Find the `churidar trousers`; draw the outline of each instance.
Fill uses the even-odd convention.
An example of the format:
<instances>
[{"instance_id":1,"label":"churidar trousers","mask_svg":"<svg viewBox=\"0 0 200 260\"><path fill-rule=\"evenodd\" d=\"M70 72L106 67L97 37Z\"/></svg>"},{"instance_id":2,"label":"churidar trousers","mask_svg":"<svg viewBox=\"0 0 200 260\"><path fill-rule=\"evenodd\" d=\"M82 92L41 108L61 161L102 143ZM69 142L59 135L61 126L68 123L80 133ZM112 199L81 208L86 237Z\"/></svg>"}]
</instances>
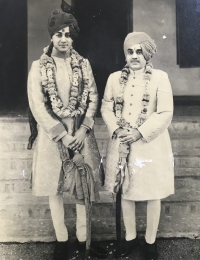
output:
<instances>
[{"instance_id":1,"label":"churidar trousers","mask_svg":"<svg viewBox=\"0 0 200 260\"><path fill-rule=\"evenodd\" d=\"M64 219L64 213L63 196L61 195L57 195L53 196L49 196L49 202L53 224L55 230L57 241L61 242L69 240L68 239L68 232ZM79 242L83 242L86 241L86 214L85 205L76 204L76 211L77 215L76 222L76 235Z\"/></svg>"},{"instance_id":2,"label":"churidar trousers","mask_svg":"<svg viewBox=\"0 0 200 260\"><path fill-rule=\"evenodd\" d=\"M161 202L160 200L151 200L147 201L147 223L145 239L147 243L152 244L155 242L160 218ZM136 238L137 233L136 232L136 227L135 206L135 201L129 200L123 200L122 198L122 204L123 218L126 231L126 235L125 239L128 241Z\"/></svg>"}]
</instances>

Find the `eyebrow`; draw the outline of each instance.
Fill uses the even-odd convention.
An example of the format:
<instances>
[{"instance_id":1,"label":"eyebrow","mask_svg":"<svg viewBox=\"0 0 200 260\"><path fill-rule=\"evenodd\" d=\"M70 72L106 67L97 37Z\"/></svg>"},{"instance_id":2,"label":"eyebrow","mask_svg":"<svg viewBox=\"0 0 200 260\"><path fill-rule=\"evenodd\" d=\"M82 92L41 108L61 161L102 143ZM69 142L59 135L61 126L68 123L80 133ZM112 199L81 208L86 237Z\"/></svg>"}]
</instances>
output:
<instances>
[{"instance_id":1,"label":"eyebrow","mask_svg":"<svg viewBox=\"0 0 200 260\"><path fill-rule=\"evenodd\" d=\"M141 48L135 49L130 49L129 47L128 51L141 50L143 50Z\"/></svg>"},{"instance_id":2,"label":"eyebrow","mask_svg":"<svg viewBox=\"0 0 200 260\"><path fill-rule=\"evenodd\" d=\"M66 35L66 33L70 34L70 32L60 31L56 32L61 34L65 33Z\"/></svg>"}]
</instances>

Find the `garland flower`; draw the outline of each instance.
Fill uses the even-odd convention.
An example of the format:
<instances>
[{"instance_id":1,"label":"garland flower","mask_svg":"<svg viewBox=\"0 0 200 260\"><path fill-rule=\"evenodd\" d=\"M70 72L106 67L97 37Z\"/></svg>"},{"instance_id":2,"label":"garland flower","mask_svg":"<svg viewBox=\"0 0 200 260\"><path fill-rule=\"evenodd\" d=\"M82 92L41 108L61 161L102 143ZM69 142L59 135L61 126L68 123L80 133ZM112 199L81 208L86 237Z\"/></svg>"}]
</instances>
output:
<instances>
[{"instance_id":1,"label":"garland flower","mask_svg":"<svg viewBox=\"0 0 200 260\"><path fill-rule=\"evenodd\" d=\"M128 65L125 65L122 71L120 79L120 92L116 100L115 109L115 114L117 118L117 125L119 125L119 127L126 127L133 128L130 124L130 123L125 120L122 116L122 114L124 103L124 91L130 72ZM152 73L152 69L153 67L151 63L147 63L146 66L144 76L145 86L144 95L143 93L142 103L143 107L140 113L136 122L135 128L139 127L140 126L146 121L147 117L148 106L150 98L150 96L148 92L148 84L151 78Z\"/></svg>"},{"instance_id":2,"label":"garland flower","mask_svg":"<svg viewBox=\"0 0 200 260\"><path fill-rule=\"evenodd\" d=\"M56 69L55 63L52 57L49 57L47 54L49 47L48 45L44 50L44 52L40 59L40 70L42 78L42 86L45 94L49 96L53 112L60 118L71 117L75 117L78 115L83 115L87 107L87 101L89 90L89 80L87 70L87 61L81 56L72 48L70 53L71 61L72 73L72 77L70 91L69 103L67 107L64 106L60 97L58 93L55 75ZM83 80L83 90L81 96L79 93L80 85Z\"/></svg>"}]
</instances>

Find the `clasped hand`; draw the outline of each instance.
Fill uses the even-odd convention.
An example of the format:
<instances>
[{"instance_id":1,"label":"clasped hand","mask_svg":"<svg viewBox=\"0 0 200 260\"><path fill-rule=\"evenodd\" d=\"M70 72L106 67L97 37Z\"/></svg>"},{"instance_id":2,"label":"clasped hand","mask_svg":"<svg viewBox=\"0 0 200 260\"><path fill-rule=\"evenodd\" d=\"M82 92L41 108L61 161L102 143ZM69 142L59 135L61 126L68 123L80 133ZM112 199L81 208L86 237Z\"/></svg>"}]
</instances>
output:
<instances>
[{"instance_id":1,"label":"clasped hand","mask_svg":"<svg viewBox=\"0 0 200 260\"><path fill-rule=\"evenodd\" d=\"M138 140L142 137L141 133L137 130L139 129L133 128L123 128L122 130L117 133L117 137L120 139L120 143L126 143L130 144L137 141Z\"/></svg>"},{"instance_id":2,"label":"clasped hand","mask_svg":"<svg viewBox=\"0 0 200 260\"><path fill-rule=\"evenodd\" d=\"M64 145L68 148L73 150L74 151L78 151L82 149L84 144L84 140L86 136L87 129L83 128L85 127L80 127L75 133L75 135L73 136L66 134L62 139Z\"/></svg>"}]
</instances>

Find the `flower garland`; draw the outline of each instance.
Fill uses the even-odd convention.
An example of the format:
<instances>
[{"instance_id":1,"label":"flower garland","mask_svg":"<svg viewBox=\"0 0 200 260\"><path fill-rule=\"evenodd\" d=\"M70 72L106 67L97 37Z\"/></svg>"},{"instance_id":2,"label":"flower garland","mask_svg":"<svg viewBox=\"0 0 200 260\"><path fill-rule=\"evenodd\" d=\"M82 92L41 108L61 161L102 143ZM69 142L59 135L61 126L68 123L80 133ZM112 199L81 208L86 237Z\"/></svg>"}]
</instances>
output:
<instances>
[{"instance_id":1,"label":"flower garland","mask_svg":"<svg viewBox=\"0 0 200 260\"><path fill-rule=\"evenodd\" d=\"M125 120L122 116L123 107L124 103L124 91L130 72L128 65L124 65L126 66L122 69L122 71L120 79L120 92L117 98L116 99L115 110L115 114L117 118L117 125L119 125L119 127L126 127L133 128L130 124L130 123ZM152 70L153 67L151 63L147 63L146 65L144 77L145 83L145 88L142 100L142 103L143 107L137 119L135 128L139 127L140 126L146 121L147 117L147 108L149 103L150 97L149 93L148 92L148 84L151 78Z\"/></svg>"},{"instance_id":2,"label":"flower garland","mask_svg":"<svg viewBox=\"0 0 200 260\"><path fill-rule=\"evenodd\" d=\"M81 56L72 48L70 53L71 59L72 75L72 79L70 91L69 103L67 107L64 106L60 97L57 90L55 75L56 69L55 63L52 57L49 57L47 54L49 46L44 49L44 52L40 59L40 70L42 78L42 86L46 94L48 93L51 103L53 112L60 118L69 117L75 117L78 115L83 115L87 106L86 102L88 97L89 89L89 80L87 70L87 61ZM82 80L84 86L83 90L82 95L79 95L79 87ZM78 76L82 74L82 77Z\"/></svg>"}]
</instances>

